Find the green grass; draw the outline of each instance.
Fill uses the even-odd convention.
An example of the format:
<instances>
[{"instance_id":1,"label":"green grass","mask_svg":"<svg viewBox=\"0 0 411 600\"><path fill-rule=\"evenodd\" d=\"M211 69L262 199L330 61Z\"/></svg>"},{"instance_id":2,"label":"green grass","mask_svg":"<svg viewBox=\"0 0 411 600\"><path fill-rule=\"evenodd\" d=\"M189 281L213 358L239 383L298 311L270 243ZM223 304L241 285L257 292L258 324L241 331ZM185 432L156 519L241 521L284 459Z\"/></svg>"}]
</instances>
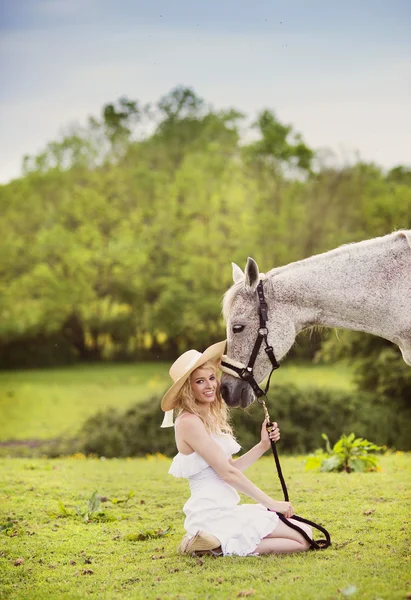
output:
<instances>
[{"instance_id":1,"label":"green grass","mask_svg":"<svg viewBox=\"0 0 411 600\"><path fill-rule=\"evenodd\" d=\"M62 434L74 434L86 419L97 412L111 406L123 409L154 394L158 394L166 387L168 379L167 366L163 364L144 363L137 365L100 365L79 366L48 370L34 370L0 373L0 412L3 417L0 427L0 441L11 439L49 439Z\"/></svg>"},{"instance_id":2,"label":"green grass","mask_svg":"<svg viewBox=\"0 0 411 600\"><path fill-rule=\"evenodd\" d=\"M381 457L382 472L341 474L306 472L301 457L285 457L282 462L294 507L298 513L324 524L331 533L333 545L325 551L279 556L211 558L198 559L177 554L176 547L183 534L183 505L188 496L188 482L167 475L170 460L161 458L119 460L75 459L0 459L0 526L12 520L10 530L0 533L0 598L22 600L55 599L74 600L95 597L105 600L124 599L233 599L248 595L254 600L341 600L352 588L354 600L402 600L411 590L409 542L409 489L411 481L411 454L396 453ZM76 516L58 517L60 501L70 510L76 505L84 506L94 490L109 497L125 498L131 489L136 495L125 505L102 504L104 511L112 520L86 523ZM255 483L277 499L281 496L271 457L262 459L247 472ZM173 525L173 533L163 538L137 542L127 540L127 535L147 529L164 529ZM17 559L25 560L18 566L14 566Z\"/></svg>"},{"instance_id":3,"label":"green grass","mask_svg":"<svg viewBox=\"0 0 411 600\"><path fill-rule=\"evenodd\" d=\"M338 390L349 391L354 389L352 369L347 366L341 364L328 366L322 365L296 365L284 363L281 368L273 373L271 380L271 386L278 384L292 383L299 387L318 387Z\"/></svg>"},{"instance_id":4,"label":"green grass","mask_svg":"<svg viewBox=\"0 0 411 600\"><path fill-rule=\"evenodd\" d=\"M11 440L50 439L63 434L75 434L84 421L97 412L112 406L123 409L154 394L160 395L169 384L168 367L165 363L141 363L139 364L101 364L54 369L0 372L0 441ZM339 389L352 389L352 377L350 369L340 366L296 366L284 364L272 377L272 387L278 383L294 383L300 386L321 386Z\"/></svg>"}]
</instances>

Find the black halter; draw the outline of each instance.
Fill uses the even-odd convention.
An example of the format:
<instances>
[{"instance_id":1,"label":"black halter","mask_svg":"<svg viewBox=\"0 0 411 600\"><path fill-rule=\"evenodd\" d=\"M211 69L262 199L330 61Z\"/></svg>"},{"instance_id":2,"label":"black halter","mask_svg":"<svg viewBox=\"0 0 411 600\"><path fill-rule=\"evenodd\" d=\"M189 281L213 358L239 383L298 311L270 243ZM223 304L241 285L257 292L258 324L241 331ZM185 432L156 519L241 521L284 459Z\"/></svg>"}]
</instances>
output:
<instances>
[{"instance_id":1,"label":"black halter","mask_svg":"<svg viewBox=\"0 0 411 600\"><path fill-rule=\"evenodd\" d=\"M271 376L274 370L278 369L280 365L276 359L273 347L269 345L267 337L268 335L267 323L268 319L268 308L263 289L263 283L261 280L256 289L259 302L259 313L260 325L255 343L248 362L247 366L238 366L230 363L228 357L224 357L220 365L234 372L243 380L250 384L257 398L261 398L267 394L269 387ZM263 341L265 345L264 349L271 362L272 367L265 390L261 389L255 379L253 371L255 362L261 348Z\"/></svg>"}]
</instances>

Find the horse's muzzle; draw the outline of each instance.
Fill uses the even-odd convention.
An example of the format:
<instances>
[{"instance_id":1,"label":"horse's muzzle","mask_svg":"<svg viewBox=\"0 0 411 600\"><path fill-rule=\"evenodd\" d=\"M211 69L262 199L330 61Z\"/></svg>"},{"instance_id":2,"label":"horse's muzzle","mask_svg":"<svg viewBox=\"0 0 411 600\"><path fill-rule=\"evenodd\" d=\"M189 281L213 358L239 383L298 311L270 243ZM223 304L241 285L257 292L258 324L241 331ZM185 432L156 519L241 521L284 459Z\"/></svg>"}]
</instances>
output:
<instances>
[{"instance_id":1,"label":"horse's muzzle","mask_svg":"<svg viewBox=\"0 0 411 600\"><path fill-rule=\"evenodd\" d=\"M247 382L223 372L221 380L221 393L224 400L229 407L234 408L236 407L245 408L251 404L255 399L255 397L251 387Z\"/></svg>"}]
</instances>

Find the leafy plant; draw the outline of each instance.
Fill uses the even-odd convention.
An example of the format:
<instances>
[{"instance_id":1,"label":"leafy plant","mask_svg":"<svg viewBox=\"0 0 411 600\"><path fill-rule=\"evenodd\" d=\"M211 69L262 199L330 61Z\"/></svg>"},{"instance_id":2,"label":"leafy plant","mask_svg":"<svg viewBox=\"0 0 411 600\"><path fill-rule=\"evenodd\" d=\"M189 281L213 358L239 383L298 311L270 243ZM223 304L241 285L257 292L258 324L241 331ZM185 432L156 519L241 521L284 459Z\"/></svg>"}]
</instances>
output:
<instances>
[{"instance_id":1,"label":"leafy plant","mask_svg":"<svg viewBox=\"0 0 411 600\"><path fill-rule=\"evenodd\" d=\"M74 514L72 510L67 507L66 506L62 501L58 501L58 515L55 515L60 517L63 518L67 517L74 516ZM54 513L53 512L53 515L54 517Z\"/></svg>"},{"instance_id":2,"label":"leafy plant","mask_svg":"<svg viewBox=\"0 0 411 600\"><path fill-rule=\"evenodd\" d=\"M128 541L144 541L150 539L154 539L163 537L169 534L174 527L170 524L166 529L162 530L163 529L145 529L133 534L129 534L124 537Z\"/></svg>"},{"instance_id":3,"label":"leafy plant","mask_svg":"<svg viewBox=\"0 0 411 600\"><path fill-rule=\"evenodd\" d=\"M94 491L87 503L87 507L76 506L74 511L66 506L62 501L59 501L58 506L58 513L52 513L52 516L56 516L61 518L72 517L79 517L86 522L90 522L91 520L112 521L116 519L114 515L110 515L100 509L101 502L110 502L115 505L118 504L125 504L136 494L131 490L125 498L112 498L112 499L99 495L97 491Z\"/></svg>"},{"instance_id":4,"label":"leafy plant","mask_svg":"<svg viewBox=\"0 0 411 600\"><path fill-rule=\"evenodd\" d=\"M88 501L87 506L85 510L78 506L75 507L76 513L79 517L83 518L84 522L89 522L90 520L99 516L105 516L105 512L99 511L99 508L101 501L99 494L95 490Z\"/></svg>"},{"instance_id":5,"label":"leafy plant","mask_svg":"<svg viewBox=\"0 0 411 600\"><path fill-rule=\"evenodd\" d=\"M356 438L354 432L347 436L343 434L332 448L327 435L323 433L322 437L325 441L325 451L321 449L317 450L314 454L308 457L306 463L306 469L311 470L318 469L322 472L363 472L375 471L379 470L378 459L373 452L379 451L384 448L362 438Z\"/></svg>"},{"instance_id":6,"label":"leafy plant","mask_svg":"<svg viewBox=\"0 0 411 600\"><path fill-rule=\"evenodd\" d=\"M14 527L15 521L11 520L8 520L6 523L0 524L0 533L5 532L7 535Z\"/></svg>"},{"instance_id":7,"label":"leafy plant","mask_svg":"<svg viewBox=\"0 0 411 600\"><path fill-rule=\"evenodd\" d=\"M129 500L135 496L135 492L134 491L130 491L126 497L127 498L119 498L115 497L110 499L105 497L100 496L100 501L102 502L106 502L104 501L110 502L115 505L116 504L126 504Z\"/></svg>"}]
</instances>

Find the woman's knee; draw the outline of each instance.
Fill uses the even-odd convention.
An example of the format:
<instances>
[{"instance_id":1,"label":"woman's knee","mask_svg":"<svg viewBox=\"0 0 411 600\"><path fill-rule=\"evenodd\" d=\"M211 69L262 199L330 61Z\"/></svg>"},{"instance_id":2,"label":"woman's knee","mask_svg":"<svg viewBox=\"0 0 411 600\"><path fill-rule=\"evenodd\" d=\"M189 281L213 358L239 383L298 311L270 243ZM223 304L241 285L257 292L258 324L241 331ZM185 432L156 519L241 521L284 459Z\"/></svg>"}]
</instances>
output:
<instances>
[{"instance_id":1,"label":"woman's knee","mask_svg":"<svg viewBox=\"0 0 411 600\"><path fill-rule=\"evenodd\" d=\"M295 530L292 530L297 537L296 538L301 545L303 550L307 550L311 548L310 542L306 539L302 533ZM295 521L291 519L295 525L296 525L307 535L310 540L313 536L312 533L312 529L309 525Z\"/></svg>"},{"instance_id":2,"label":"woman's knee","mask_svg":"<svg viewBox=\"0 0 411 600\"><path fill-rule=\"evenodd\" d=\"M300 522L293 519L290 519L290 522L291 521L306 533L311 540L313 537L312 528L310 525L303 523Z\"/></svg>"},{"instance_id":3,"label":"woman's knee","mask_svg":"<svg viewBox=\"0 0 411 600\"><path fill-rule=\"evenodd\" d=\"M301 543L302 546L305 551L310 549L311 547L311 545L304 537Z\"/></svg>"},{"instance_id":4,"label":"woman's knee","mask_svg":"<svg viewBox=\"0 0 411 600\"><path fill-rule=\"evenodd\" d=\"M313 538L312 529L309 525L299 523L300 527L302 528L310 539L312 539ZM301 536L302 540L302 544L305 550L309 550L311 548L311 544L306 540L304 536ZM300 525L304 525L304 527L303 527Z\"/></svg>"},{"instance_id":5,"label":"woman's knee","mask_svg":"<svg viewBox=\"0 0 411 600\"><path fill-rule=\"evenodd\" d=\"M284 522L280 521L272 532L265 537L266 539L273 538L281 538L293 540L303 545L308 545L309 548L310 545L305 539L300 532L290 527ZM291 523L298 526L304 531L305 531L308 537L312 538L312 532L311 527L308 526L292 519L289 519Z\"/></svg>"},{"instance_id":6,"label":"woman's knee","mask_svg":"<svg viewBox=\"0 0 411 600\"><path fill-rule=\"evenodd\" d=\"M308 525L304 524L305 525L304 528L303 528L310 539L313 539L313 536L312 527Z\"/></svg>"}]
</instances>

